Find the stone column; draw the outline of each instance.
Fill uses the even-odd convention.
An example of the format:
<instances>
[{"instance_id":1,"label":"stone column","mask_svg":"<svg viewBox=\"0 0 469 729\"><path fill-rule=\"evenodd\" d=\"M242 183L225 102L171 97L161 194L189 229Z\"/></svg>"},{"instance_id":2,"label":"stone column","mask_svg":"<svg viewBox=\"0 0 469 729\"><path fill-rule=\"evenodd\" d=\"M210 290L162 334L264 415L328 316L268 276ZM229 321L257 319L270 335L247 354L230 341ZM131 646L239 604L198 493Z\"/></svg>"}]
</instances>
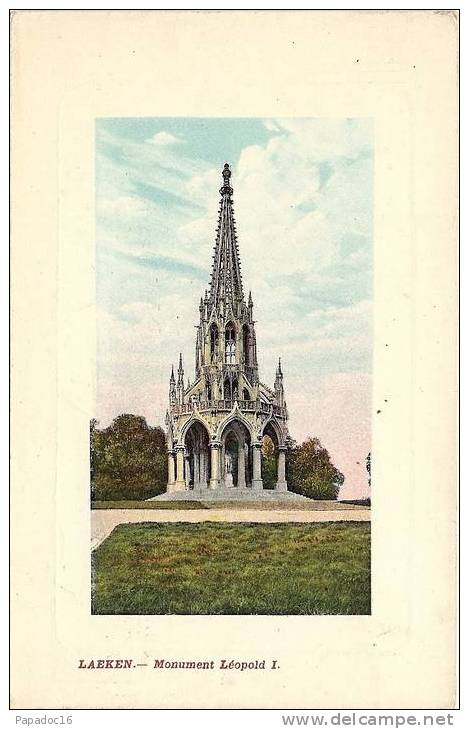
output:
<instances>
[{"instance_id":1,"label":"stone column","mask_svg":"<svg viewBox=\"0 0 469 729\"><path fill-rule=\"evenodd\" d=\"M277 476L276 491L287 491L287 485L285 475L285 470L286 448L281 446L278 453Z\"/></svg>"},{"instance_id":2,"label":"stone column","mask_svg":"<svg viewBox=\"0 0 469 729\"><path fill-rule=\"evenodd\" d=\"M211 468L210 489L215 489L219 488L220 484L220 454L221 442L210 442L211 458Z\"/></svg>"},{"instance_id":3,"label":"stone column","mask_svg":"<svg viewBox=\"0 0 469 729\"><path fill-rule=\"evenodd\" d=\"M205 450L201 450L200 457L200 465L199 482L199 486L202 490L207 488L207 453Z\"/></svg>"},{"instance_id":4,"label":"stone column","mask_svg":"<svg viewBox=\"0 0 469 729\"><path fill-rule=\"evenodd\" d=\"M261 471L261 453L262 443L254 443L252 447L253 449L253 469L252 490L263 490L263 485Z\"/></svg>"},{"instance_id":5,"label":"stone column","mask_svg":"<svg viewBox=\"0 0 469 729\"><path fill-rule=\"evenodd\" d=\"M185 491L184 468L184 456L185 448L182 444L175 447L176 455L176 480L174 486L174 491Z\"/></svg>"},{"instance_id":6,"label":"stone column","mask_svg":"<svg viewBox=\"0 0 469 729\"><path fill-rule=\"evenodd\" d=\"M187 490L190 488L190 457L188 453L186 453L184 457L185 465L185 486Z\"/></svg>"},{"instance_id":7,"label":"stone column","mask_svg":"<svg viewBox=\"0 0 469 729\"><path fill-rule=\"evenodd\" d=\"M175 476L175 472L174 451L172 450L168 450L168 476L167 491L170 492L174 490Z\"/></svg>"},{"instance_id":8,"label":"stone column","mask_svg":"<svg viewBox=\"0 0 469 729\"><path fill-rule=\"evenodd\" d=\"M238 488L246 488L245 473L245 459L244 442L238 444L238 482L237 484Z\"/></svg>"},{"instance_id":9,"label":"stone column","mask_svg":"<svg viewBox=\"0 0 469 729\"><path fill-rule=\"evenodd\" d=\"M194 472L193 477L194 481L193 485L194 489L200 487L200 454L198 450L194 453Z\"/></svg>"},{"instance_id":10,"label":"stone column","mask_svg":"<svg viewBox=\"0 0 469 729\"><path fill-rule=\"evenodd\" d=\"M219 486L224 489L225 485L225 448L224 444L221 444L219 452L219 474L218 472L219 480Z\"/></svg>"}]
</instances>

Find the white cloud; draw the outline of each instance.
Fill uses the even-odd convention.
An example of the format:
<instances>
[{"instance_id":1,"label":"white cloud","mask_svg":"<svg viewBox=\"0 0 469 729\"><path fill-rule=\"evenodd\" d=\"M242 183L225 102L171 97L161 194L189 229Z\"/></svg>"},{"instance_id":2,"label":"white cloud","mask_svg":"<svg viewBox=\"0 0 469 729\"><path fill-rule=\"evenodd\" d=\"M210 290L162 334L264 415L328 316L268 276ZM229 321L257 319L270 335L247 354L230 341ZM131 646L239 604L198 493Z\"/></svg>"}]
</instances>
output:
<instances>
[{"instance_id":1,"label":"white cloud","mask_svg":"<svg viewBox=\"0 0 469 729\"><path fill-rule=\"evenodd\" d=\"M281 131L280 127L278 125L275 121L271 120L266 120L264 123L265 128L269 131L273 132L277 132Z\"/></svg>"},{"instance_id":2,"label":"white cloud","mask_svg":"<svg viewBox=\"0 0 469 729\"><path fill-rule=\"evenodd\" d=\"M179 153L179 144L158 144L148 140L142 143L117 136L108 131L100 130L98 139L99 149L105 149L107 153L97 152L97 188L98 198L110 198L134 191L136 185L140 184L159 189L181 198L181 204L190 199L184 197L187 192L187 184L194 177L205 172L208 167L207 163ZM180 142L184 141L173 137Z\"/></svg>"},{"instance_id":3,"label":"white cloud","mask_svg":"<svg viewBox=\"0 0 469 729\"><path fill-rule=\"evenodd\" d=\"M150 138L145 141L151 144L164 146L178 144L184 141L172 134L165 131L162 131L157 133Z\"/></svg>"},{"instance_id":4,"label":"white cloud","mask_svg":"<svg viewBox=\"0 0 469 729\"><path fill-rule=\"evenodd\" d=\"M333 125L337 134L330 133L330 139L316 139L317 125L308 120L284 123L282 119L278 122L288 133L271 139L265 147L255 146L247 147L242 153L234 179L236 211L242 251L249 250L251 255L245 266L246 271L253 279L279 274L289 274L301 271L312 273L338 262L340 235L353 230L362 235L365 227L358 212L357 193L353 194L362 173L356 170L341 171L341 161L329 160L328 172L332 181L337 173L342 176L339 187L346 187L338 202L330 203L331 195L321 186L323 173L321 166L327 152L331 151L334 135L336 142L335 150L359 155L360 149L358 143L352 144L342 121L342 135L338 135L338 125Z\"/></svg>"},{"instance_id":5,"label":"white cloud","mask_svg":"<svg viewBox=\"0 0 469 729\"><path fill-rule=\"evenodd\" d=\"M106 199L99 199L97 203L97 209L98 215L118 216L123 220L128 216L137 216L147 215L149 208L148 202L137 196L124 195Z\"/></svg>"},{"instance_id":6,"label":"white cloud","mask_svg":"<svg viewBox=\"0 0 469 729\"><path fill-rule=\"evenodd\" d=\"M350 158L355 158L365 150L371 150L372 128L372 119L366 119L293 119L283 118L275 121L281 129L289 133L289 140L292 146L296 146L309 158L319 162L336 159L341 157Z\"/></svg>"}]
</instances>

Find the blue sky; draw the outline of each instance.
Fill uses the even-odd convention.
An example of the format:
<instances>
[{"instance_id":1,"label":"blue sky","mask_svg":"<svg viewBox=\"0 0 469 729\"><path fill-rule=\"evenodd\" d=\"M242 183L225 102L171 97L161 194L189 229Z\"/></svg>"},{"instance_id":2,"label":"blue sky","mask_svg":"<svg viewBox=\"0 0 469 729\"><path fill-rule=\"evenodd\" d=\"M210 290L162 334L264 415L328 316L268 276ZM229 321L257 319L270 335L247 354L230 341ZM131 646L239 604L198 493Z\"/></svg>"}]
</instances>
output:
<instances>
[{"instance_id":1,"label":"blue sky","mask_svg":"<svg viewBox=\"0 0 469 729\"><path fill-rule=\"evenodd\" d=\"M370 447L370 407L372 340L373 160L372 121L365 119L221 119L127 118L96 120L96 209L98 344L97 418L103 426L122 411L143 414L150 423L163 423L170 367L182 350L188 377L193 378L194 335L200 297L209 281L223 163L230 163L244 287L253 291L261 378L271 386L278 356L282 356L292 436L301 441L308 435L318 435L346 476L346 487L358 493L366 484L364 460Z\"/></svg>"}]
</instances>

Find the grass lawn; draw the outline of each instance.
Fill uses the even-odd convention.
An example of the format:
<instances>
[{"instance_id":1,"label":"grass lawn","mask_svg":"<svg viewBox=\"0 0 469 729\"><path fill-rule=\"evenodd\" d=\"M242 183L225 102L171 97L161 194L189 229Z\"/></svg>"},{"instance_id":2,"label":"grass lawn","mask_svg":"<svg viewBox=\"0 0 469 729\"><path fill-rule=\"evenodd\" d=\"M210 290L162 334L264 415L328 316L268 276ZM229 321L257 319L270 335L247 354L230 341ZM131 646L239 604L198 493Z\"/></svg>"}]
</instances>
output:
<instances>
[{"instance_id":1,"label":"grass lawn","mask_svg":"<svg viewBox=\"0 0 469 729\"><path fill-rule=\"evenodd\" d=\"M270 510L274 507L275 511L284 510L309 511L360 510L369 509L369 507L350 503L339 502L334 500L329 500L279 501L273 505L272 502L260 500L256 501L243 500L234 502L224 501L201 501L205 508L213 509L234 508L238 510Z\"/></svg>"},{"instance_id":2,"label":"grass lawn","mask_svg":"<svg viewBox=\"0 0 469 729\"><path fill-rule=\"evenodd\" d=\"M119 525L93 554L93 588L92 611L96 614L370 614L370 524L365 522L294 524L257 524L211 523L203 522L195 524L182 523L170 524L144 523Z\"/></svg>"},{"instance_id":3,"label":"grass lawn","mask_svg":"<svg viewBox=\"0 0 469 729\"><path fill-rule=\"evenodd\" d=\"M161 501L118 500L114 501L91 501L91 510L116 509L146 509L157 510L214 509L233 508L233 502L215 501L169 501ZM284 502L276 502L274 509L279 510L341 510L369 508L368 504L363 504L359 502L347 502L310 500L312 501ZM273 508L272 503L268 501L235 501L235 509L240 510L269 510Z\"/></svg>"},{"instance_id":4,"label":"grass lawn","mask_svg":"<svg viewBox=\"0 0 469 729\"><path fill-rule=\"evenodd\" d=\"M114 509L148 509L152 510L157 509L168 509L172 510L183 509L204 509L209 508L199 501L186 501L182 502L174 501L148 501L127 500L123 501L91 501L91 510Z\"/></svg>"}]
</instances>

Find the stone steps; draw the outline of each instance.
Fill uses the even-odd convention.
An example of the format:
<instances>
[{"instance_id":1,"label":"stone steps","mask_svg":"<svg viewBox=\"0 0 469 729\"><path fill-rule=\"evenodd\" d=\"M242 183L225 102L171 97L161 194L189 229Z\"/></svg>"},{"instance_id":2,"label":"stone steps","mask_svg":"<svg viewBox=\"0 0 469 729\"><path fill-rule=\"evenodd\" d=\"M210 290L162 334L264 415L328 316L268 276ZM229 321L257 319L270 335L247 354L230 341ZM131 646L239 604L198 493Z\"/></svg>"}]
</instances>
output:
<instances>
[{"instance_id":1,"label":"stone steps","mask_svg":"<svg viewBox=\"0 0 469 729\"><path fill-rule=\"evenodd\" d=\"M254 490L250 488L221 488L217 489L194 489L177 492L165 493L148 500L155 501L222 501L226 502L237 501L265 501L274 503L277 502L311 502L312 500L304 496L287 491L281 491L262 489L264 490Z\"/></svg>"}]
</instances>

